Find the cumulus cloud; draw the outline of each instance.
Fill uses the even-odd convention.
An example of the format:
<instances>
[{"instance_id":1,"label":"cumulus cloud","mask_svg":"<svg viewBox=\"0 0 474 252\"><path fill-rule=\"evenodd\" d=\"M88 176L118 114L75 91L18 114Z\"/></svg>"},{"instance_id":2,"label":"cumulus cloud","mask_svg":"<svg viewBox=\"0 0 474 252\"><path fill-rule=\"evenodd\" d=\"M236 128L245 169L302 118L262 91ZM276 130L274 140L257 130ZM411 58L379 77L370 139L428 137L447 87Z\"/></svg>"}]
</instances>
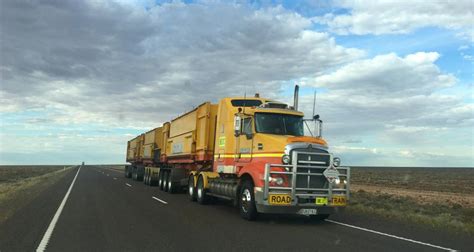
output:
<instances>
[{"instance_id":1,"label":"cumulus cloud","mask_svg":"<svg viewBox=\"0 0 474 252\"><path fill-rule=\"evenodd\" d=\"M467 92L464 97L444 94L440 90L452 87L458 82L457 78L440 70L435 63L440 55L434 52L418 52L404 56L399 56L393 53L376 56L370 59L357 60L329 73L315 77L302 80L306 87L314 87L325 90L323 94L318 96L317 102L318 112L326 122L325 134L338 151L346 153L346 157L365 162L370 160L369 156L378 156L372 160L389 160L388 156L398 156L401 150L409 146L415 145L421 149L433 148L441 144L440 139L450 138L446 144L442 144L443 152L462 152L464 156L463 160L469 160L473 142L471 130L474 126L474 106L464 103L464 99L469 98ZM306 96L302 99L302 107L307 113L311 111L312 103L312 96ZM358 157L361 153L366 153L363 160ZM425 159L419 164L426 164L426 158L430 155L424 155ZM354 142L353 139L361 139L361 142ZM369 152L375 149L379 152Z\"/></svg>"},{"instance_id":2,"label":"cumulus cloud","mask_svg":"<svg viewBox=\"0 0 474 252\"><path fill-rule=\"evenodd\" d=\"M259 93L267 97L288 100L283 89L295 81L303 82L306 87L317 87L325 93L318 96L318 111L326 122L324 133L334 150L344 154L353 164L382 163L391 155L401 159L405 145L389 150L384 146L403 144L398 139L411 135L440 134L444 137L453 137L452 129L465 134L473 126L472 106L462 102L463 97L443 94L438 90L451 87L459 81L451 74L442 72L435 64L442 55L436 52L420 52L402 56L392 53L367 59L363 50L339 46L330 34L313 30L314 20L280 7L267 7L256 9L250 6L232 3L198 3L188 4L177 2L156 5L145 0L141 6L129 1L108 2L93 1L0 1L0 42L2 54L0 64L0 109L2 113L0 160L18 163L27 152L33 159L48 162L46 157L58 154L66 160L77 160L76 153L80 153L97 162L124 160L125 142L135 134L159 125L207 100L215 102L222 97ZM302 92L301 107L306 113L312 110L312 97ZM411 25L402 29L387 31L393 33L409 31L418 27ZM462 29L465 24L453 22L448 28ZM352 26L340 26L348 32L355 33ZM417 13L418 9L407 8L407 12ZM12 149L23 150L17 153L10 153ZM424 145L424 138L416 139ZM359 13L356 7L351 15ZM466 144L461 150L469 150Z\"/></svg>"},{"instance_id":3,"label":"cumulus cloud","mask_svg":"<svg viewBox=\"0 0 474 252\"><path fill-rule=\"evenodd\" d=\"M452 86L458 81L453 75L444 73L435 65L435 61L439 58L439 54L432 52L419 52L401 57L395 54L380 55L370 59L359 60L346 65L333 72L310 79L304 81L305 85L322 88L330 90L319 99L319 104L333 121L339 118L349 119L362 126L360 131L386 128L386 124L413 126L422 126L431 125L450 127L466 126L471 125L470 113L472 108L462 103L462 97L440 94L439 90ZM310 96L305 100L310 103Z\"/></svg>"},{"instance_id":4,"label":"cumulus cloud","mask_svg":"<svg viewBox=\"0 0 474 252\"><path fill-rule=\"evenodd\" d=\"M277 94L283 81L319 72L363 56L362 50L341 47L327 34L310 30L311 20L279 7L256 10L238 4L198 4L168 3L146 9L128 4L88 1L2 1L2 68L2 108L9 111L45 107L59 111L57 121L90 121L117 124L134 124L138 121L150 124L164 121L206 100L216 100L220 97L264 90L271 96Z\"/></svg>"},{"instance_id":5,"label":"cumulus cloud","mask_svg":"<svg viewBox=\"0 0 474 252\"><path fill-rule=\"evenodd\" d=\"M456 82L456 78L452 75L448 74L443 74L440 70L434 63L439 57L439 54L435 52L419 52L417 53L408 55L402 58L393 53L385 55L380 55L370 59L354 62L339 69L335 72L328 75L319 76L315 80L316 85L329 87L333 90L347 91L348 96L356 92L357 94L380 95L398 97L409 94L429 94L440 88L452 86Z\"/></svg>"},{"instance_id":6,"label":"cumulus cloud","mask_svg":"<svg viewBox=\"0 0 474 252\"><path fill-rule=\"evenodd\" d=\"M331 13L321 17L315 18L316 22L327 24L332 31L339 34L355 34L359 35L370 34L398 34L409 33L419 28L426 27L437 27L456 30L465 35L469 33L468 37L472 38L473 3L471 0L453 1L442 0L426 1L421 0L409 1L390 0L378 1L344 1L336 1L337 6L348 10L348 14L335 15Z\"/></svg>"}]
</instances>

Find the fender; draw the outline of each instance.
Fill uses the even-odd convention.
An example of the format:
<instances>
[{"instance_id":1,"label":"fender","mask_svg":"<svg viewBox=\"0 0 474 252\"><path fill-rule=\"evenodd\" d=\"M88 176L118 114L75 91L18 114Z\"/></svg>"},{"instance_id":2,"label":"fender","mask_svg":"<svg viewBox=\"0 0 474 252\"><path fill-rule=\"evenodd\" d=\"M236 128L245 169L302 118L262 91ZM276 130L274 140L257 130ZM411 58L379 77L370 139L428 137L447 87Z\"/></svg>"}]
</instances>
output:
<instances>
[{"instance_id":1,"label":"fender","mask_svg":"<svg viewBox=\"0 0 474 252\"><path fill-rule=\"evenodd\" d=\"M239 169L238 176L239 178L247 174L251 177L256 188L257 187L262 187L264 186L264 182L265 164L269 163L274 164L281 164L281 157L256 157L258 158L253 157L251 161L252 162L238 164L239 167L242 167Z\"/></svg>"}]
</instances>

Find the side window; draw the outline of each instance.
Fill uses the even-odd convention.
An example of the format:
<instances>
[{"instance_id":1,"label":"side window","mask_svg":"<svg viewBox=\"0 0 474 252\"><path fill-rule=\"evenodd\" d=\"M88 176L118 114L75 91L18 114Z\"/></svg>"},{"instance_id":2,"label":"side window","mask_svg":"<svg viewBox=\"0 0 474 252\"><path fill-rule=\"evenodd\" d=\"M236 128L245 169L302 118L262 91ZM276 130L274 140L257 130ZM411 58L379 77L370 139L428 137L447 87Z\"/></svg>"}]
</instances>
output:
<instances>
[{"instance_id":1,"label":"side window","mask_svg":"<svg viewBox=\"0 0 474 252\"><path fill-rule=\"evenodd\" d=\"M243 125L242 126L242 133L245 134L251 134L253 133L252 128L252 119L251 117L247 117L242 120Z\"/></svg>"}]
</instances>

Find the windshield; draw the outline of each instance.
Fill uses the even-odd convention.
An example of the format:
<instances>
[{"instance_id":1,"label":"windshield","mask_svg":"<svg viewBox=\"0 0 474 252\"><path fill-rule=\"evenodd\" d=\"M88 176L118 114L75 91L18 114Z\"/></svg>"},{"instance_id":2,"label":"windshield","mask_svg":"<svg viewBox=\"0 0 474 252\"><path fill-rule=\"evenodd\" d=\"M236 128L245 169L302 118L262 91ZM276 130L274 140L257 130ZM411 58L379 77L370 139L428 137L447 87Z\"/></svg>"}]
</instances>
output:
<instances>
[{"instance_id":1,"label":"windshield","mask_svg":"<svg viewBox=\"0 0 474 252\"><path fill-rule=\"evenodd\" d=\"M284 135L304 136L303 121L303 117L299 116L283 114L267 113L256 113L255 116L256 133L263 133Z\"/></svg>"}]
</instances>

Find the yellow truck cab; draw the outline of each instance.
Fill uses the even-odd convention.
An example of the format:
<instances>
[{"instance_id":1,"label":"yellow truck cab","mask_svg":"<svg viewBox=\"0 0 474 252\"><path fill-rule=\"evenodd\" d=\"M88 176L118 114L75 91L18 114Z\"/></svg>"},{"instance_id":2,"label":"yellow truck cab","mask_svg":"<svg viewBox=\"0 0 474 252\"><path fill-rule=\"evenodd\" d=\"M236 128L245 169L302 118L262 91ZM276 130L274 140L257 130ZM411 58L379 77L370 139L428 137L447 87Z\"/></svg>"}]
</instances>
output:
<instances>
[{"instance_id":1,"label":"yellow truck cab","mask_svg":"<svg viewBox=\"0 0 474 252\"><path fill-rule=\"evenodd\" d=\"M220 99L218 108L216 124L216 147L214 157L213 173L205 173L208 177L204 193L219 197L223 195L229 198L233 198L235 193L242 216L247 219L254 219L258 213L280 213L310 215L314 215L318 218L325 218L339 208L345 206L349 196L349 168L338 167L340 160L328 152L328 146L326 142L320 135L312 136L305 136L305 126L309 120L305 120L303 113L286 104L271 100L257 97L249 98L236 97ZM234 181L237 188L229 189ZM313 121L320 122L316 117Z\"/></svg>"}]
</instances>

